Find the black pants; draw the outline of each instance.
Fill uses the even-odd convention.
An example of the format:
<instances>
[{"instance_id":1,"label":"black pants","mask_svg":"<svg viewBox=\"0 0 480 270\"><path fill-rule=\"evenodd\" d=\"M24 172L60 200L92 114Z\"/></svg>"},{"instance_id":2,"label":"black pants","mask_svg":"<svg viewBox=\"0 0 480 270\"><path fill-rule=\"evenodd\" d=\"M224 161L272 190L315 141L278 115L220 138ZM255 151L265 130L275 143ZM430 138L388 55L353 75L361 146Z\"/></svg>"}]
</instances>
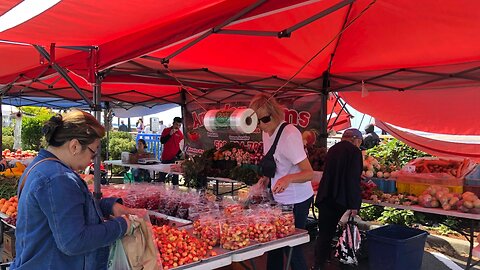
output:
<instances>
[{"instance_id":1,"label":"black pants","mask_svg":"<svg viewBox=\"0 0 480 270\"><path fill-rule=\"evenodd\" d=\"M178 185L179 183L179 176L177 174L173 174L172 179L172 184L174 185ZM168 174L160 172L159 175L159 181L164 183L167 175ZM168 160L162 160L161 164L171 164L175 163L176 159L175 157L174 159Z\"/></svg>"},{"instance_id":2,"label":"black pants","mask_svg":"<svg viewBox=\"0 0 480 270\"><path fill-rule=\"evenodd\" d=\"M293 210L295 221L295 227L298 228L303 229L305 228L309 210L311 204L313 200L313 196L308 199L302 202L295 204ZM279 270L284 269L284 254L288 255L289 247L285 248L282 248L270 251L267 255L267 270ZM293 247L291 262L291 268L294 270L307 270L307 265L304 257L302 245Z\"/></svg>"},{"instance_id":3,"label":"black pants","mask_svg":"<svg viewBox=\"0 0 480 270\"><path fill-rule=\"evenodd\" d=\"M318 225L319 231L315 247L315 267L322 267L324 263L328 260L332 251L331 244L336 232L337 225L347 208L338 204L334 202L321 202L318 206L319 210L319 214Z\"/></svg>"}]
</instances>

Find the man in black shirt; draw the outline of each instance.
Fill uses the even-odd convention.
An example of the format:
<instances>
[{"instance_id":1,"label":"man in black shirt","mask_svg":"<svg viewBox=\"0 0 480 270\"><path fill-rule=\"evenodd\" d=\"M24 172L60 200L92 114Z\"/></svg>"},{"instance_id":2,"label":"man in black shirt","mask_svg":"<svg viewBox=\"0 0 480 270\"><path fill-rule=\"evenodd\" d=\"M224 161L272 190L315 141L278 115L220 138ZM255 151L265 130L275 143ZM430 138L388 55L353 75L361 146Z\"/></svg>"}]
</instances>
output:
<instances>
[{"instance_id":1,"label":"man in black shirt","mask_svg":"<svg viewBox=\"0 0 480 270\"><path fill-rule=\"evenodd\" d=\"M365 127L365 130L366 134L363 139L363 144L361 145L365 148L363 149L369 149L374 147L380 143L380 139L378 135L374 132L374 126L373 124L369 124L369 125Z\"/></svg>"},{"instance_id":2,"label":"man in black shirt","mask_svg":"<svg viewBox=\"0 0 480 270\"><path fill-rule=\"evenodd\" d=\"M325 167L316 198L315 205L319 210L319 217L318 221L319 233L316 243L315 252L315 265L312 269L321 269L330 256L331 252L331 242L335 234L336 227L340 219L347 210L350 210L352 216L356 216L361 204L361 197L360 182L363 166L362 154L359 148L362 143L362 133L357 129L352 128L345 131L340 142L331 147L327 153L325 163Z\"/></svg>"},{"instance_id":3,"label":"man in black shirt","mask_svg":"<svg viewBox=\"0 0 480 270\"><path fill-rule=\"evenodd\" d=\"M122 120L120 125L118 131L127 132L128 132L128 127L125 125L123 120Z\"/></svg>"}]
</instances>

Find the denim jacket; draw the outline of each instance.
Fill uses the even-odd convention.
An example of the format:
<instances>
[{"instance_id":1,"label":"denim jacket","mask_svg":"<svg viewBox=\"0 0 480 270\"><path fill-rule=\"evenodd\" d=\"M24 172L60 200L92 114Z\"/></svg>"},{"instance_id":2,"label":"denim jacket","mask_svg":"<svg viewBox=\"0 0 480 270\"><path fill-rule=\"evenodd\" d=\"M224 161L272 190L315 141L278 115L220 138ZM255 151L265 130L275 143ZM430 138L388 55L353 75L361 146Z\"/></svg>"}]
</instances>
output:
<instances>
[{"instance_id":1,"label":"denim jacket","mask_svg":"<svg viewBox=\"0 0 480 270\"><path fill-rule=\"evenodd\" d=\"M58 270L62 269L75 270L81 270L107 269L109 246L125 234L127 227L126 221L120 217L104 221L104 217L111 216L113 204L119 200L115 198L105 198L96 203L86 184L78 175L62 162L49 160L33 168L27 178L19 199L16 232L16 257L10 269L17 269L21 270L32 269ZM56 157L51 153L42 149L27 170L35 163L45 158Z\"/></svg>"}]
</instances>

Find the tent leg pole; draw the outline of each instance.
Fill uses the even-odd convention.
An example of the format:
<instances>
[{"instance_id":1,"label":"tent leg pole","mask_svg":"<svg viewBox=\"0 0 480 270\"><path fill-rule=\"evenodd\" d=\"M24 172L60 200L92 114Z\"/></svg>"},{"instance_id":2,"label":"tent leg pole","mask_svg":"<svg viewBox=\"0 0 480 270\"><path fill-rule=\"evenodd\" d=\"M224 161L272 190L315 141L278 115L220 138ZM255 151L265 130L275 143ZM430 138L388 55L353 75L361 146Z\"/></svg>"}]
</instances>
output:
<instances>
[{"instance_id":1,"label":"tent leg pole","mask_svg":"<svg viewBox=\"0 0 480 270\"><path fill-rule=\"evenodd\" d=\"M102 199L101 186L101 174L100 167L101 159L101 155L97 155L94 160L94 198L98 200ZM101 105L100 101L101 97L101 79L97 77L94 86L93 84L94 103L93 101L94 107L94 113L97 121L101 122ZM96 149L97 152L101 151L101 145Z\"/></svg>"},{"instance_id":2,"label":"tent leg pole","mask_svg":"<svg viewBox=\"0 0 480 270\"><path fill-rule=\"evenodd\" d=\"M3 113L2 109L3 105L3 95L1 95L0 98L0 130L4 131L3 130ZM1 135L0 138L0 149L1 153L3 153L3 135ZM4 158L2 154L2 159Z\"/></svg>"},{"instance_id":3,"label":"tent leg pole","mask_svg":"<svg viewBox=\"0 0 480 270\"><path fill-rule=\"evenodd\" d=\"M326 71L323 74L323 80L322 91L320 96L321 98L320 103L321 101L320 112L320 127L319 133L320 131L319 138L319 143L321 147L327 147L328 130L327 125L327 107L328 97L329 77L329 73L330 72Z\"/></svg>"},{"instance_id":4,"label":"tent leg pole","mask_svg":"<svg viewBox=\"0 0 480 270\"><path fill-rule=\"evenodd\" d=\"M184 142L184 149L180 149L185 153L186 146L186 142L185 140L187 132L186 125L185 125L187 113L186 104L186 91L187 90L183 89L181 91L181 98L182 102L181 107L181 111L183 123L182 126L183 126Z\"/></svg>"}]
</instances>

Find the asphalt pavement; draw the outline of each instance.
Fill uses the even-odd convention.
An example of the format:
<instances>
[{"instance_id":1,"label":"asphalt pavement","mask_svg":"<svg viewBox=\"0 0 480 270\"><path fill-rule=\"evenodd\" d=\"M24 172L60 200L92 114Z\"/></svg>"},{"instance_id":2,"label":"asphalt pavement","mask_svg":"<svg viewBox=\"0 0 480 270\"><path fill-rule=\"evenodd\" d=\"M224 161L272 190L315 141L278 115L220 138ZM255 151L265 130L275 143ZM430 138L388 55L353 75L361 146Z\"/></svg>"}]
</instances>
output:
<instances>
[{"instance_id":1,"label":"asphalt pavement","mask_svg":"<svg viewBox=\"0 0 480 270\"><path fill-rule=\"evenodd\" d=\"M455 256L456 258L449 256L429 248L426 248L423 255L422 265L421 270L458 270L465 269L467 258L460 256ZM334 261L327 265L321 270L389 270L387 267L374 269L375 268L370 268L369 264L368 255L359 261L359 265L355 266L349 266L343 265L338 262ZM221 270L240 270L249 269L262 270L266 269L266 253L263 256L255 258L253 261L255 268L251 267L251 262L245 262L245 266L235 263L229 266L221 268ZM305 256L309 266L313 266L314 254L314 242L313 240L303 246ZM475 266L473 269L479 270L480 266ZM407 270L414 270L412 269L404 269ZM245 268L246 266L250 268Z\"/></svg>"}]
</instances>

